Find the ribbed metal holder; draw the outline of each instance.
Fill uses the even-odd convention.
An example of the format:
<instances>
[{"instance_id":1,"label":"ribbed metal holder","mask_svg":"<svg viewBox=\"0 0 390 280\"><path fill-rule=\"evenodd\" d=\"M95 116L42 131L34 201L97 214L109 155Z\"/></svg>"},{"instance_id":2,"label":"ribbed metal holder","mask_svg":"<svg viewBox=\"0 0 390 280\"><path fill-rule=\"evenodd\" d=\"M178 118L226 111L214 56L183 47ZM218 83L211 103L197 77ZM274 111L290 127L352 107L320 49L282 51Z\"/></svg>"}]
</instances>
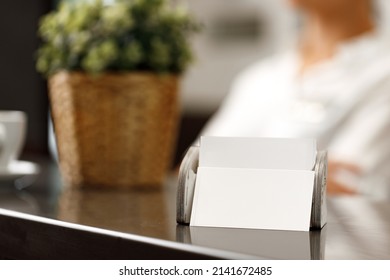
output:
<instances>
[{"instance_id":1,"label":"ribbed metal holder","mask_svg":"<svg viewBox=\"0 0 390 280\"><path fill-rule=\"evenodd\" d=\"M196 181L196 175L199 162L199 146L191 146L187 151L181 163L179 172L177 194L177 222L181 224L190 224L193 199ZM327 167L327 151L318 151L317 153L315 165L313 169L315 176L313 192L313 199L312 203L310 227L312 229L321 229L326 221L327 210L326 207L326 189Z\"/></svg>"}]
</instances>

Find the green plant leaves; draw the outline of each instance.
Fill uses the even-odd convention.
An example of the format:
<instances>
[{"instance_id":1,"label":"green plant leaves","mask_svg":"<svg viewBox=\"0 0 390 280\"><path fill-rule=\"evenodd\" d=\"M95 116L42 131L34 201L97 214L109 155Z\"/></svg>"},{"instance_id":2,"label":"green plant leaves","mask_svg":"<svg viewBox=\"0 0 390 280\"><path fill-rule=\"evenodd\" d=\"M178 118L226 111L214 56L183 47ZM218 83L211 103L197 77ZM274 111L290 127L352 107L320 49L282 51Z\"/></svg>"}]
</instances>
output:
<instances>
[{"instance_id":1,"label":"green plant leaves","mask_svg":"<svg viewBox=\"0 0 390 280\"><path fill-rule=\"evenodd\" d=\"M50 13L42 18L39 28L39 34L42 39L42 44L37 53L37 70L47 76L61 70L78 71L84 71L92 73L99 73L105 71L149 71L163 73L182 73L191 61L192 56L187 37L198 30L198 24L184 11L167 5L166 0L117 0L111 5L104 5L101 0L92 0L73 3L62 3L57 10Z\"/></svg>"}]
</instances>

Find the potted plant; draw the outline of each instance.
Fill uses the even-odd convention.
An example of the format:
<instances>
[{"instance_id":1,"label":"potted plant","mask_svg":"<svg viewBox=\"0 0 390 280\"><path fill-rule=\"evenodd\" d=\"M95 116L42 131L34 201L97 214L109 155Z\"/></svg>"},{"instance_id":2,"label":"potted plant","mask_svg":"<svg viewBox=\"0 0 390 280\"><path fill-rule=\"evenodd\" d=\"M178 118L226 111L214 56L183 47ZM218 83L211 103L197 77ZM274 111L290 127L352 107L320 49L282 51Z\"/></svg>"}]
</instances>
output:
<instances>
[{"instance_id":1,"label":"potted plant","mask_svg":"<svg viewBox=\"0 0 390 280\"><path fill-rule=\"evenodd\" d=\"M170 161L174 147L178 122L178 82L181 74L186 68L191 60L191 53L187 36L197 30L197 26L188 14L181 10L168 5L165 0L118 0L107 6L100 0L92 0L73 3L62 2L58 9L44 16L40 22L39 31L42 43L37 55L37 69L49 78L49 96L62 176L65 184L75 186L117 187L152 186L160 186L170 166Z\"/></svg>"}]
</instances>

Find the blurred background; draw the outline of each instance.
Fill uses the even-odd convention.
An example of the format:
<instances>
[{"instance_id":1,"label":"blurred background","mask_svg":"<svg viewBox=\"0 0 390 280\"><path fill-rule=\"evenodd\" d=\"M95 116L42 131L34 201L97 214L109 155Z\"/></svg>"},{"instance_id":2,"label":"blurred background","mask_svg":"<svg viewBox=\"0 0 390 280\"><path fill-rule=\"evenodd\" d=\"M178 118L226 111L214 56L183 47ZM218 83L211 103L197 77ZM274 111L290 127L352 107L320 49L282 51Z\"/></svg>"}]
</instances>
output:
<instances>
[{"instance_id":1,"label":"blurred background","mask_svg":"<svg viewBox=\"0 0 390 280\"><path fill-rule=\"evenodd\" d=\"M228 92L232 80L240 70L259 59L279 51L289 46L291 42L298 25L298 21L282 0L212 0L174 0L176 4L184 5L204 26L203 31L194 37L192 41L196 59L187 72L182 82L181 104L182 108L182 117L175 162L179 161L183 152L195 138L207 120L217 109L224 97ZM0 28L2 36L2 43L0 47L0 110L21 110L27 112L29 120L25 152L30 153L48 153L48 103L46 81L35 71L35 53L39 44L37 36L37 29L39 18L57 5L55 0L38 0L32 1L14 0L2 2L0 12Z\"/></svg>"}]
</instances>

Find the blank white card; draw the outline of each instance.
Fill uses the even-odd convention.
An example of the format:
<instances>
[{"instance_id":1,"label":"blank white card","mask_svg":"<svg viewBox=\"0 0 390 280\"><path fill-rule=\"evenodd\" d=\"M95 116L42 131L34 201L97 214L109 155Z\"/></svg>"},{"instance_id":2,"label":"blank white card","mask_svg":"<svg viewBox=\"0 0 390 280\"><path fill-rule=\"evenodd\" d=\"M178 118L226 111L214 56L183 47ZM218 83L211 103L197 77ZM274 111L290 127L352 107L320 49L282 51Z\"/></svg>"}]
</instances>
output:
<instances>
[{"instance_id":1,"label":"blank white card","mask_svg":"<svg viewBox=\"0 0 390 280\"><path fill-rule=\"evenodd\" d=\"M298 139L276 138L221 137L201 137L199 167L219 167L269 169L307 170L313 169L316 157L316 141L313 139Z\"/></svg>"},{"instance_id":2,"label":"blank white card","mask_svg":"<svg viewBox=\"0 0 390 280\"><path fill-rule=\"evenodd\" d=\"M301 148L303 152L300 156L307 155L307 159L302 160L296 169L286 169L286 164L281 163L279 169L266 169L267 163L267 158L262 158L261 167L245 168L240 167L246 162L243 157L239 158L240 163L238 168L234 168L234 160L230 160L229 167L225 167L223 162L219 163L224 167L210 167L204 160L210 151L202 151L202 145L200 152L204 167L201 161L198 169L190 225L195 226L264 229L306 231L310 230L310 220L314 178L314 171L311 170L313 165L310 161L315 150L311 144L307 145L308 141L304 140L306 144L306 150ZM232 153L228 155L231 151L232 147L214 150L212 155L214 159L228 158L232 159L235 155L240 155L240 138L233 140L235 146ZM224 138L212 139L213 144L223 148L224 144L218 145L215 141L224 142ZM289 155L289 166L293 168L294 156ZM244 150L248 151L248 140L244 139L241 144L245 146ZM283 144L294 146L297 142L295 140L290 143L286 140ZM272 156L272 149L268 147L266 156ZM277 161L270 159L273 167L278 166ZM224 153L224 157L219 157L217 153ZM251 157L251 153L247 153L246 157ZM279 143L276 149L281 149ZM255 160L247 162L260 162ZM262 156L257 153L255 156Z\"/></svg>"}]
</instances>

